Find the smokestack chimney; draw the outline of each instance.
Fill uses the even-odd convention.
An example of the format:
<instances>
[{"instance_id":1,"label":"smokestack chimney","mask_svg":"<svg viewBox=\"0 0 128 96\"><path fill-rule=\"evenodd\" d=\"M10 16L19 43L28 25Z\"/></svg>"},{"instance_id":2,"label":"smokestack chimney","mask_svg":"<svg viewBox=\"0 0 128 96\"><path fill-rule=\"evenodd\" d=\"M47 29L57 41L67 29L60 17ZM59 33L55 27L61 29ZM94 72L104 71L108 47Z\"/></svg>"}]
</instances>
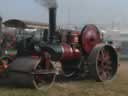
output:
<instances>
[{"instance_id":1,"label":"smokestack chimney","mask_svg":"<svg viewBox=\"0 0 128 96\"><path fill-rule=\"evenodd\" d=\"M0 17L0 34L2 31L2 17Z\"/></svg>"},{"instance_id":2,"label":"smokestack chimney","mask_svg":"<svg viewBox=\"0 0 128 96\"><path fill-rule=\"evenodd\" d=\"M49 36L50 42L55 42L56 40L56 8L49 8Z\"/></svg>"}]
</instances>

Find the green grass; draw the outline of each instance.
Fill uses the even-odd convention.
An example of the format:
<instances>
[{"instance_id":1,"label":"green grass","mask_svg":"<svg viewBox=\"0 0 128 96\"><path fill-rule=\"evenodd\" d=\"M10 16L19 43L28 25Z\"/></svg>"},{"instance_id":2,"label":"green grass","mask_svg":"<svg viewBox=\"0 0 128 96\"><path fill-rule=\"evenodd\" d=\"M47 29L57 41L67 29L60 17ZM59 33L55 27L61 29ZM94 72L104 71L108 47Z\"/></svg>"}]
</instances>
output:
<instances>
[{"instance_id":1,"label":"green grass","mask_svg":"<svg viewBox=\"0 0 128 96\"><path fill-rule=\"evenodd\" d=\"M47 91L31 89L19 88L13 88L1 87L0 90L0 96L128 96L128 74L127 76L128 70L128 64L122 64L120 68L116 78L113 80L109 82L101 83L93 81L87 80L74 82L70 82L56 83Z\"/></svg>"}]
</instances>

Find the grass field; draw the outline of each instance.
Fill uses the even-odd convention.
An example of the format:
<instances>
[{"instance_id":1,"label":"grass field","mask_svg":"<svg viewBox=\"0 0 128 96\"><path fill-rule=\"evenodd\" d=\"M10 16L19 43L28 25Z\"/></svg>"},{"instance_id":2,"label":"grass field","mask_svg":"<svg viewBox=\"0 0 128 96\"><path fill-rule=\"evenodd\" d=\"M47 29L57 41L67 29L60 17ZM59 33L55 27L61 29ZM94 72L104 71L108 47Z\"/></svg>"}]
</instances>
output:
<instances>
[{"instance_id":1,"label":"grass field","mask_svg":"<svg viewBox=\"0 0 128 96\"><path fill-rule=\"evenodd\" d=\"M99 83L94 81L86 80L84 81L70 82L57 83L52 86L48 91L30 89L18 88L13 88L1 87L0 90L0 96L128 96L128 65L127 63L128 61L121 61L117 76L114 80L107 82L103 83Z\"/></svg>"}]
</instances>

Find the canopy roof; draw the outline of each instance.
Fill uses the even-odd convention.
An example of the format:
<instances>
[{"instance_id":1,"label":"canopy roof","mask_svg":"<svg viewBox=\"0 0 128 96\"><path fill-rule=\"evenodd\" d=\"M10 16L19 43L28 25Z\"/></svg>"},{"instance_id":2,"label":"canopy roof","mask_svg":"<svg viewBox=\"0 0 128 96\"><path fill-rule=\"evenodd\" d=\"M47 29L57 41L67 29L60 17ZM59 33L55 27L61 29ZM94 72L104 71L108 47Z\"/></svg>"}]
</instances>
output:
<instances>
[{"instance_id":1,"label":"canopy roof","mask_svg":"<svg viewBox=\"0 0 128 96\"><path fill-rule=\"evenodd\" d=\"M3 25L10 27L23 28L37 28L48 29L48 24L36 22L28 21L21 20L15 19L10 19L2 23L5 24Z\"/></svg>"}]
</instances>

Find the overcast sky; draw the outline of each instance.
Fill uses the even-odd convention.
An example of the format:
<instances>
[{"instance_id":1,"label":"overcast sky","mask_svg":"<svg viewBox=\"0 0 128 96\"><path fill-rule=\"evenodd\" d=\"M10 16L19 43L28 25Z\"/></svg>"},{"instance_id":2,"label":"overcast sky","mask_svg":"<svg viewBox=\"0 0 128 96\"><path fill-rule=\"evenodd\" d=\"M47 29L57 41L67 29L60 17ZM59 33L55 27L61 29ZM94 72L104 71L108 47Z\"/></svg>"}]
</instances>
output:
<instances>
[{"instance_id":1,"label":"overcast sky","mask_svg":"<svg viewBox=\"0 0 128 96\"><path fill-rule=\"evenodd\" d=\"M72 24L81 25L89 23L104 24L110 24L113 22L119 23L122 24L128 24L128 0L56 0L58 1L58 5L57 20L58 24ZM48 10L44 7L40 6L38 3L33 0L0 0L0 14L4 19L4 20L13 18L32 21L43 22L48 22Z\"/></svg>"}]
</instances>

